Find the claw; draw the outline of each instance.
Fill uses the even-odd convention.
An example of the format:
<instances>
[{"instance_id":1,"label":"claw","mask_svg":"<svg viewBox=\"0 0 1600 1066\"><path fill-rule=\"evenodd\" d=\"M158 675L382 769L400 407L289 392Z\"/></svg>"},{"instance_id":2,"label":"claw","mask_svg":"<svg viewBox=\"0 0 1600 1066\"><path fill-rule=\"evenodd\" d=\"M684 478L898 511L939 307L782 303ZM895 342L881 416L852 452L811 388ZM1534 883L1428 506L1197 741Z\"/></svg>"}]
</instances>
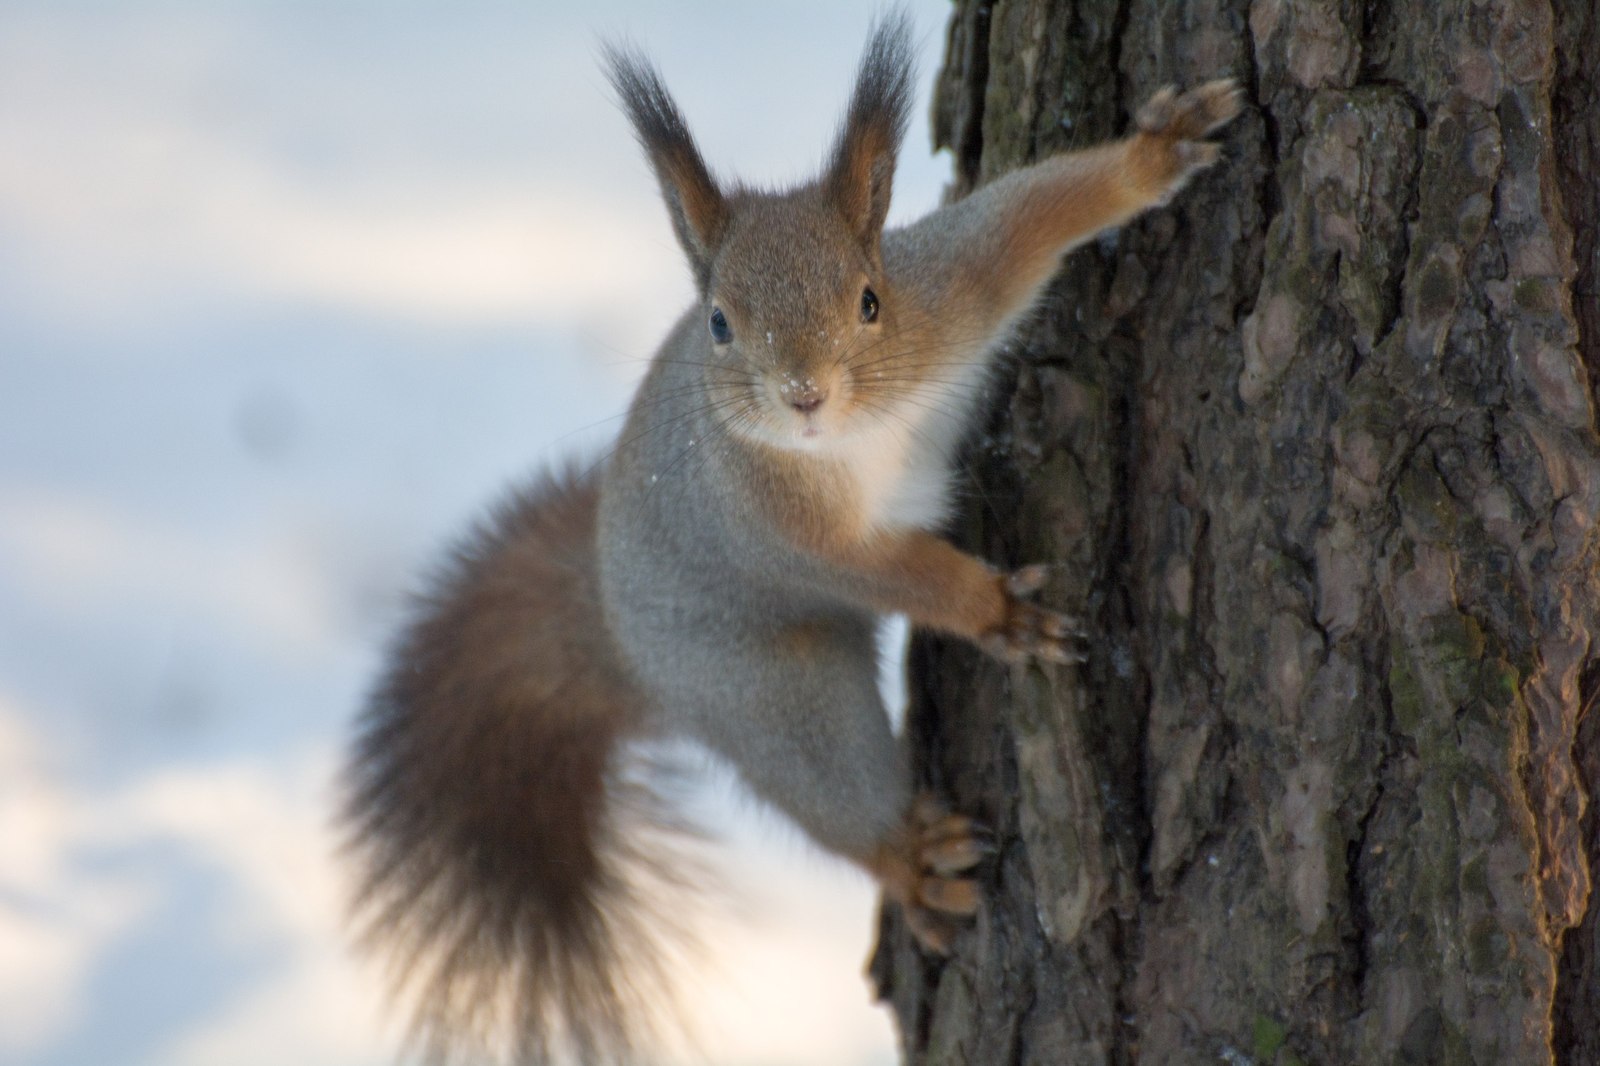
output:
<instances>
[{"instance_id":1,"label":"claw","mask_svg":"<svg viewBox=\"0 0 1600 1066\"><path fill-rule=\"evenodd\" d=\"M979 644L986 652L1006 662L1023 663L1030 659L1066 664L1086 661L1086 655L1080 644L1088 638L1088 631L1080 620L1025 601L1043 587L1051 571L1049 565L1035 564L1020 569L1002 578L1002 588L1009 605L1007 616L998 627L980 639Z\"/></svg>"},{"instance_id":2,"label":"claw","mask_svg":"<svg viewBox=\"0 0 1600 1066\"><path fill-rule=\"evenodd\" d=\"M1244 96L1242 87L1233 79L1219 79L1203 84L1189 94L1199 99L1202 105L1199 110L1207 122L1201 134L1212 132L1236 117L1243 108Z\"/></svg>"},{"instance_id":3,"label":"claw","mask_svg":"<svg viewBox=\"0 0 1600 1066\"><path fill-rule=\"evenodd\" d=\"M931 828L924 834L923 859L928 867L940 876L948 876L969 870L994 851L994 846L986 831L964 816L949 816L940 824Z\"/></svg>"},{"instance_id":4,"label":"claw","mask_svg":"<svg viewBox=\"0 0 1600 1066\"><path fill-rule=\"evenodd\" d=\"M1064 665L1081 664L1088 661L1086 653L1072 649L1060 644L1051 644L1040 645L1034 652L1035 657L1051 662Z\"/></svg>"},{"instance_id":5,"label":"claw","mask_svg":"<svg viewBox=\"0 0 1600 1066\"><path fill-rule=\"evenodd\" d=\"M877 866L886 897L901 903L908 928L925 950L937 955L946 955L963 921L977 912L983 896L977 880L964 875L994 851L993 837L989 830L966 815L953 814L930 795L922 794L913 802L905 828L885 845Z\"/></svg>"},{"instance_id":6,"label":"claw","mask_svg":"<svg viewBox=\"0 0 1600 1066\"><path fill-rule=\"evenodd\" d=\"M1042 625L1045 635L1056 639L1069 637L1082 638L1087 638L1088 634L1081 620L1069 615L1058 614L1053 612L1046 612Z\"/></svg>"}]
</instances>

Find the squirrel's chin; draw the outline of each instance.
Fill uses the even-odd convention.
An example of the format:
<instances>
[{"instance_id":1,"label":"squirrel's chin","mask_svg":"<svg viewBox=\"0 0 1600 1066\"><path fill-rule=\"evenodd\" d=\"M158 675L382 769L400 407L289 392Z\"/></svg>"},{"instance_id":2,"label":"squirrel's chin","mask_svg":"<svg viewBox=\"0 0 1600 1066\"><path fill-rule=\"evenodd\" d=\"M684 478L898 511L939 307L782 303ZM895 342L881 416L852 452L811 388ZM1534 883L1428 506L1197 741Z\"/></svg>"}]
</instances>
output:
<instances>
[{"instance_id":1,"label":"squirrel's chin","mask_svg":"<svg viewBox=\"0 0 1600 1066\"><path fill-rule=\"evenodd\" d=\"M805 426L787 434L783 445L793 451L812 453L828 450L833 440L834 435L816 426Z\"/></svg>"},{"instance_id":2,"label":"squirrel's chin","mask_svg":"<svg viewBox=\"0 0 1600 1066\"><path fill-rule=\"evenodd\" d=\"M840 439L839 433L834 429L813 424L788 428L772 438L772 443L784 450L804 454L814 454L831 452L837 449Z\"/></svg>"}]
</instances>

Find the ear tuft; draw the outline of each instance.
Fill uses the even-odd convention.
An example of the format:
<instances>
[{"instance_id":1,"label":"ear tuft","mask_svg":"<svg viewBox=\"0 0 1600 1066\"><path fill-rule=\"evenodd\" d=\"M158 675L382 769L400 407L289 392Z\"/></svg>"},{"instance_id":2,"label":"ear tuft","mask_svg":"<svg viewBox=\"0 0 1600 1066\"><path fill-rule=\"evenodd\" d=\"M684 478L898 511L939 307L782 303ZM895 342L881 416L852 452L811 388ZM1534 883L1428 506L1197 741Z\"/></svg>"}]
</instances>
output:
<instances>
[{"instance_id":1,"label":"ear tuft","mask_svg":"<svg viewBox=\"0 0 1600 1066\"><path fill-rule=\"evenodd\" d=\"M649 60L632 47L609 43L603 46L603 58L609 79L656 174L677 237L689 259L698 286L703 292L709 280L711 265L725 229L727 210L725 197L708 170L678 108Z\"/></svg>"},{"instance_id":2,"label":"ear tuft","mask_svg":"<svg viewBox=\"0 0 1600 1066\"><path fill-rule=\"evenodd\" d=\"M910 20L902 8L886 15L875 28L861 62L853 93L824 181L824 188L863 243L875 250L888 210L897 151L907 129L913 69Z\"/></svg>"}]
</instances>

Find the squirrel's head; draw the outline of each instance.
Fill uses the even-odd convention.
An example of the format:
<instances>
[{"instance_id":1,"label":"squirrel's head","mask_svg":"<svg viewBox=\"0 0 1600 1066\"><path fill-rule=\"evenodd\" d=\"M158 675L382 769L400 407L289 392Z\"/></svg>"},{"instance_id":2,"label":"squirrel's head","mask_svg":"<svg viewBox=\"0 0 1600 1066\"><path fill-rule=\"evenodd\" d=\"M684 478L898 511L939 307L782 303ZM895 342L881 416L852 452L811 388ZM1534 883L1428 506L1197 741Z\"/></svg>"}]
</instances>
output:
<instances>
[{"instance_id":1,"label":"squirrel's head","mask_svg":"<svg viewBox=\"0 0 1600 1066\"><path fill-rule=\"evenodd\" d=\"M823 175L804 186L778 194L719 184L709 172L677 108L650 64L635 52L607 49L608 73L657 176L678 239L688 257L702 305L705 373L731 428L784 447L811 450L879 421L870 381L883 379L885 344L893 338L899 311L884 274L880 247L898 147L906 129L911 81L909 27L904 15L892 15L876 27L861 63L850 103Z\"/></svg>"}]
</instances>

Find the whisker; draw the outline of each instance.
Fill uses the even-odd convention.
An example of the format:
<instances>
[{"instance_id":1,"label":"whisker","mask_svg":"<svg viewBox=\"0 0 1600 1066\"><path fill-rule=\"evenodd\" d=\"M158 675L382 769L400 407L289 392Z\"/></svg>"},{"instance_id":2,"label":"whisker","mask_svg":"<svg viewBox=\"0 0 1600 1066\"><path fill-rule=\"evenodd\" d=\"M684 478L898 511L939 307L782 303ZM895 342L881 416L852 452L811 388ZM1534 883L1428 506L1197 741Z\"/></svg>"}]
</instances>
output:
<instances>
[{"instance_id":1,"label":"whisker","mask_svg":"<svg viewBox=\"0 0 1600 1066\"><path fill-rule=\"evenodd\" d=\"M666 433L697 417L741 401L742 397L734 396L714 400L681 413L663 423L648 425L636 433L617 442L584 471L586 477L623 450L654 434Z\"/></svg>"}]
</instances>

